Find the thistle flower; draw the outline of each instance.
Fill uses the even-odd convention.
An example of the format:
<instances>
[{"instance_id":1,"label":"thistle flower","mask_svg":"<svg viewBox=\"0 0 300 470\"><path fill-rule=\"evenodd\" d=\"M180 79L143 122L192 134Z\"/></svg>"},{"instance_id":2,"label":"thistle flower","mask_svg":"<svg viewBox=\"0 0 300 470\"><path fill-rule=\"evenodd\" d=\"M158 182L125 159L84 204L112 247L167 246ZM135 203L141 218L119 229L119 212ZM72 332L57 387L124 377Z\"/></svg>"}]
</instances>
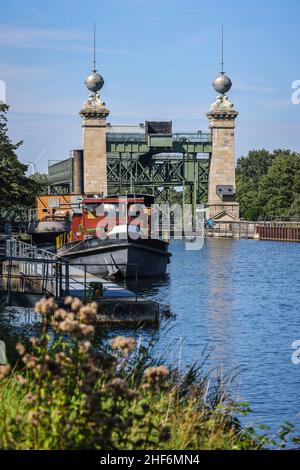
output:
<instances>
[{"instance_id":1,"label":"thistle flower","mask_svg":"<svg viewBox=\"0 0 300 470\"><path fill-rule=\"evenodd\" d=\"M63 361L66 357L65 353L64 352L60 352L55 354L55 359L57 363L59 363Z\"/></svg>"},{"instance_id":2,"label":"thistle flower","mask_svg":"<svg viewBox=\"0 0 300 470\"><path fill-rule=\"evenodd\" d=\"M132 389L128 389L127 396L129 399L134 400L139 398L140 397L140 393L137 391Z\"/></svg>"},{"instance_id":3,"label":"thistle flower","mask_svg":"<svg viewBox=\"0 0 300 470\"><path fill-rule=\"evenodd\" d=\"M0 380L4 379L6 377L10 374L11 370L11 366L9 365L0 365Z\"/></svg>"},{"instance_id":4,"label":"thistle flower","mask_svg":"<svg viewBox=\"0 0 300 470\"><path fill-rule=\"evenodd\" d=\"M133 351L135 347L135 339L132 337L117 336L111 341L111 345L112 349L117 349L121 350L124 354L127 354Z\"/></svg>"},{"instance_id":5,"label":"thistle flower","mask_svg":"<svg viewBox=\"0 0 300 470\"><path fill-rule=\"evenodd\" d=\"M64 309L60 308L59 309L55 311L54 315L54 319L57 321L61 321L65 320L68 314L67 313Z\"/></svg>"},{"instance_id":6,"label":"thistle flower","mask_svg":"<svg viewBox=\"0 0 300 470\"><path fill-rule=\"evenodd\" d=\"M89 341L85 341L81 343L80 342L79 348L79 352L85 354L83 353L87 353L91 347L91 343Z\"/></svg>"},{"instance_id":7,"label":"thistle flower","mask_svg":"<svg viewBox=\"0 0 300 470\"><path fill-rule=\"evenodd\" d=\"M163 426L160 432L159 436L159 440L162 442L167 442L171 437L171 431L169 427L170 426Z\"/></svg>"},{"instance_id":8,"label":"thistle flower","mask_svg":"<svg viewBox=\"0 0 300 470\"><path fill-rule=\"evenodd\" d=\"M70 312L69 311L66 315L65 320L69 320L73 321L76 320L75 315L74 313Z\"/></svg>"},{"instance_id":9,"label":"thistle flower","mask_svg":"<svg viewBox=\"0 0 300 470\"><path fill-rule=\"evenodd\" d=\"M163 380L164 379L169 375L169 371L167 367L162 365L159 366L146 368L143 375L144 375L144 388L150 388L155 390L159 390Z\"/></svg>"},{"instance_id":10,"label":"thistle flower","mask_svg":"<svg viewBox=\"0 0 300 470\"><path fill-rule=\"evenodd\" d=\"M169 375L169 371L167 367L162 365L159 366L151 367L146 368L144 372L144 377L147 378L154 379L158 377L161 378L165 377Z\"/></svg>"},{"instance_id":11,"label":"thistle flower","mask_svg":"<svg viewBox=\"0 0 300 470\"><path fill-rule=\"evenodd\" d=\"M16 380L20 385L24 385L26 383L26 379L23 377L25 376L23 376L19 374L19 375L16 376Z\"/></svg>"},{"instance_id":12,"label":"thistle flower","mask_svg":"<svg viewBox=\"0 0 300 470\"><path fill-rule=\"evenodd\" d=\"M32 369L36 367L38 363L38 361L37 357L27 354L25 354L22 358L22 360L26 366L27 367Z\"/></svg>"},{"instance_id":13,"label":"thistle flower","mask_svg":"<svg viewBox=\"0 0 300 470\"><path fill-rule=\"evenodd\" d=\"M83 305L81 300L78 298L74 298L72 303L71 304L71 309L74 311L78 311L82 306Z\"/></svg>"},{"instance_id":14,"label":"thistle flower","mask_svg":"<svg viewBox=\"0 0 300 470\"><path fill-rule=\"evenodd\" d=\"M25 398L26 402L30 404L34 403L36 401L37 397L36 395L32 393L28 393Z\"/></svg>"},{"instance_id":15,"label":"thistle flower","mask_svg":"<svg viewBox=\"0 0 300 470\"><path fill-rule=\"evenodd\" d=\"M79 322L76 320L63 320L59 325L59 329L63 332L71 333L78 329L79 327Z\"/></svg>"},{"instance_id":16,"label":"thistle flower","mask_svg":"<svg viewBox=\"0 0 300 470\"><path fill-rule=\"evenodd\" d=\"M37 313L39 313L45 316L49 316L53 314L57 308L58 307L53 298L52 297L48 299L44 298L39 301L35 304L35 309L33 310Z\"/></svg>"},{"instance_id":17,"label":"thistle flower","mask_svg":"<svg viewBox=\"0 0 300 470\"><path fill-rule=\"evenodd\" d=\"M64 301L64 304L67 305L71 305L73 301L74 300L72 296L67 296Z\"/></svg>"},{"instance_id":18,"label":"thistle flower","mask_svg":"<svg viewBox=\"0 0 300 470\"><path fill-rule=\"evenodd\" d=\"M91 320L96 316L98 307L96 303L94 301L93 303L83 306L80 309L78 315L79 320L87 322Z\"/></svg>"},{"instance_id":19,"label":"thistle flower","mask_svg":"<svg viewBox=\"0 0 300 470\"><path fill-rule=\"evenodd\" d=\"M18 342L16 345L16 349L19 355L22 356L24 355L26 351L24 345L22 343Z\"/></svg>"},{"instance_id":20,"label":"thistle flower","mask_svg":"<svg viewBox=\"0 0 300 470\"><path fill-rule=\"evenodd\" d=\"M85 336L87 336L93 334L95 330L94 326L91 325L81 324L79 326L81 333Z\"/></svg>"},{"instance_id":21,"label":"thistle flower","mask_svg":"<svg viewBox=\"0 0 300 470\"><path fill-rule=\"evenodd\" d=\"M32 345L32 346L36 346L40 344L41 342L41 340L40 339L35 337L31 337L29 340Z\"/></svg>"},{"instance_id":22,"label":"thistle flower","mask_svg":"<svg viewBox=\"0 0 300 470\"><path fill-rule=\"evenodd\" d=\"M33 426L37 426L38 424L39 419L41 415L41 412L34 410L35 411L30 411L28 415L28 420Z\"/></svg>"},{"instance_id":23,"label":"thistle flower","mask_svg":"<svg viewBox=\"0 0 300 470\"><path fill-rule=\"evenodd\" d=\"M109 389L117 396L123 396L127 395L128 389L128 385L126 381L120 378L116 378L112 380L111 381L108 385Z\"/></svg>"}]
</instances>

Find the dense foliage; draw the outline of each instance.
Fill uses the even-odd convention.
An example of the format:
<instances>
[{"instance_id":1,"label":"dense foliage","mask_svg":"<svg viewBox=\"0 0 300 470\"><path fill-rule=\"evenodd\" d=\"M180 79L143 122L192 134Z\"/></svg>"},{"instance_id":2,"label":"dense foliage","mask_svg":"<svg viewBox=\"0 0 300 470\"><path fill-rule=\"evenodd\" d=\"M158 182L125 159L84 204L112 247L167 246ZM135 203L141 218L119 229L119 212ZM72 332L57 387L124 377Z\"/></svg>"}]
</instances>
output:
<instances>
[{"instance_id":1,"label":"dense foliage","mask_svg":"<svg viewBox=\"0 0 300 470\"><path fill-rule=\"evenodd\" d=\"M240 211L241 217L249 220L282 218L280 219L300 218L300 154L286 150L277 149L271 153L266 150L250 151L248 155L240 158L237 162L236 172L237 186L237 194L240 205Z\"/></svg>"},{"instance_id":2,"label":"dense foliage","mask_svg":"<svg viewBox=\"0 0 300 470\"><path fill-rule=\"evenodd\" d=\"M0 210L0 219L5 220L25 220L27 216L27 209L33 206L35 202L35 195L39 193L47 191L47 176L38 174L30 177L26 177L27 166L19 161L16 152L22 142L14 144L10 141L7 131L7 116L8 106L4 104L0 104L0 199L1 203Z\"/></svg>"}]
</instances>

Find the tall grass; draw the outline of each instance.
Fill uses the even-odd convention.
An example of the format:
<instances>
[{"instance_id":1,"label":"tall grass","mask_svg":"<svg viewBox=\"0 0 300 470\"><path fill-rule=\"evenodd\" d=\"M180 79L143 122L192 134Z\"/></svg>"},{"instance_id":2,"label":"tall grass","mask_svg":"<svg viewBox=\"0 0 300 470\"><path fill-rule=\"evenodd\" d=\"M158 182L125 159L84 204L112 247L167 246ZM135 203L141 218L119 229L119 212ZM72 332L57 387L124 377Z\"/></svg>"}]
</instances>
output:
<instances>
[{"instance_id":1,"label":"tall grass","mask_svg":"<svg viewBox=\"0 0 300 470\"><path fill-rule=\"evenodd\" d=\"M53 300L41 300L35 309L43 318L43 328L40 338L31 338L30 347L27 351L21 343L17 345L19 361L13 370L6 366L0 366L0 448L5 449L221 449L260 449L273 442L264 435L258 436L251 428L243 428L236 417L238 413L248 413L246 405L234 403L230 400L228 388L218 380L213 380L198 367L193 366L182 376L177 369L168 369L160 359L154 359L151 352L153 344L137 347L133 338L115 337L108 349L94 352L89 341L94 333L94 323L97 310L96 304L83 305L78 299L67 298L65 309L58 309ZM291 430L286 427L280 437L280 445L284 445Z\"/></svg>"}]
</instances>

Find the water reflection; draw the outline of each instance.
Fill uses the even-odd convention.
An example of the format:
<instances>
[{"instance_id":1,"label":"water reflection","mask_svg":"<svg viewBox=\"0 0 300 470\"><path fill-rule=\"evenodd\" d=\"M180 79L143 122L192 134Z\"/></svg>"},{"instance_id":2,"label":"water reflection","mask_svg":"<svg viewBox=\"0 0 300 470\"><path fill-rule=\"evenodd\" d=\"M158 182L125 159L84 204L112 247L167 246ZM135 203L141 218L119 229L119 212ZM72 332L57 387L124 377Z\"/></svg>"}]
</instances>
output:
<instances>
[{"instance_id":1,"label":"water reflection","mask_svg":"<svg viewBox=\"0 0 300 470\"><path fill-rule=\"evenodd\" d=\"M165 288L169 286L171 281L169 273L162 276L140 278L136 280L132 279L127 279L123 281L122 285L130 290L138 293L142 297L146 297L150 296L154 297L159 294L159 291L161 287Z\"/></svg>"},{"instance_id":2,"label":"water reflection","mask_svg":"<svg viewBox=\"0 0 300 470\"><path fill-rule=\"evenodd\" d=\"M6 345L6 350L8 361L12 364L14 364L17 358L17 354L15 348L16 343L21 340L27 343L30 337L39 335L41 328L41 324L38 318L32 309L12 307L8 308L4 308L0 313L0 339L4 341Z\"/></svg>"}]
</instances>

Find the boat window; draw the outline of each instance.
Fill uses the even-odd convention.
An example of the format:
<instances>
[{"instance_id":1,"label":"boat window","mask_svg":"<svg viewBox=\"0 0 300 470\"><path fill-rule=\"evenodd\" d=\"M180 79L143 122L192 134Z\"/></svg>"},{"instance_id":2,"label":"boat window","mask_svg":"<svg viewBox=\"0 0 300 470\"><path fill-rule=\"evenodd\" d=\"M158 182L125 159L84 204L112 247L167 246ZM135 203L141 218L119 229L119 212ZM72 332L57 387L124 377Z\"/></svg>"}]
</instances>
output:
<instances>
[{"instance_id":1,"label":"boat window","mask_svg":"<svg viewBox=\"0 0 300 470\"><path fill-rule=\"evenodd\" d=\"M87 217L88 219L92 219L96 218L97 214L97 209L99 205L100 204L88 204L86 205L87 213Z\"/></svg>"},{"instance_id":2,"label":"boat window","mask_svg":"<svg viewBox=\"0 0 300 470\"><path fill-rule=\"evenodd\" d=\"M118 206L114 204L107 204L109 203L101 204L96 204L88 203L90 204L86 204L87 216L88 219L92 219L101 216L113 216L118 209Z\"/></svg>"}]
</instances>

